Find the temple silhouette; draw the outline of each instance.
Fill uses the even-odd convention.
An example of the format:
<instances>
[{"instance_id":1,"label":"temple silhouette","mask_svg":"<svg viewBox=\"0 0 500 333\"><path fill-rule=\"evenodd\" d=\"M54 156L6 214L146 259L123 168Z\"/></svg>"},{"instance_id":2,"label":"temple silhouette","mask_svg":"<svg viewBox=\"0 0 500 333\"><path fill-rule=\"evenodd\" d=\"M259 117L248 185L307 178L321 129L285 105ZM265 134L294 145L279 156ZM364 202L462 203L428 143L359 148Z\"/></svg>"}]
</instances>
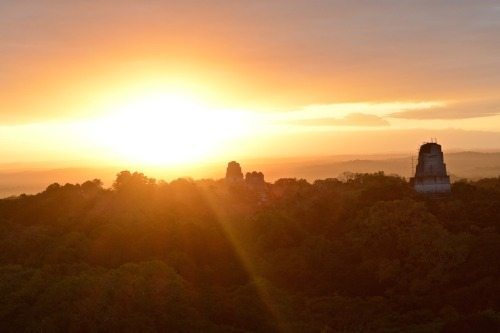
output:
<instances>
[{"instance_id":1,"label":"temple silhouette","mask_svg":"<svg viewBox=\"0 0 500 333\"><path fill-rule=\"evenodd\" d=\"M250 190L258 196L260 204L264 204L268 202L269 196L268 185L265 180L263 173L259 171L255 171L247 172L244 178L241 166L238 162L232 161L228 163L226 170L226 175L225 180L226 184L232 187L238 187L243 186Z\"/></svg>"},{"instance_id":2,"label":"temple silhouette","mask_svg":"<svg viewBox=\"0 0 500 333\"><path fill-rule=\"evenodd\" d=\"M230 163L229 161L226 171L226 176L225 178L226 182L231 183L238 183L243 182L243 175L241 167L239 163L235 161L231 161Z\"/></svg>"},{"instance_id":3,"label":"temple silhouette","mask_svg":"<svg viewBox=\"0 0 500 333\"><path fill-rule=\"evenodd\" d=\"M260 191L265 189L266 184L263 172L255 171L247 172L244 178L241 166L238 162L232 161L228 163L226 170L226 175L225 179L226 183L231 184L244 184L251 189Z\"/></svg>"},{"instance_id":4,"label":"temple silhouette","mask_svg":"<svg viewBox=\"0 0 500 333\"><path fill-rule=\"evenodd\" d=\"M446 193L451 191L450 178L447 172L442 150L440 145L434 140L433 141L422 144L419 150L418 163L415 172L415 176L410 179L410 183L418 193Z\"/></svg>"}]
</instances>

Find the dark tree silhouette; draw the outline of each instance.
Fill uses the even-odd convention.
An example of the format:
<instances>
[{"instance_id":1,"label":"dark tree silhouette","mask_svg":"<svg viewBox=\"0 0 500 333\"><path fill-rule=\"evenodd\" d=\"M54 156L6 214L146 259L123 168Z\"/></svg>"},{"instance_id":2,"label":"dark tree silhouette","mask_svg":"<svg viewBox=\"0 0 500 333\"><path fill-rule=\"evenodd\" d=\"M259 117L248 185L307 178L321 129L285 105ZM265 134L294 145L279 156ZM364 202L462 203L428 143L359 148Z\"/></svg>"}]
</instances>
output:
<instances>
[{"instance_id":1,"label":"dark tree silhouette","mask_svg":"<svg viewBox=\"0 0 500 333\"><path fill-rule=\"evenodd\" d=\"M119 173L111 189L106 189L98 179L80 184L52 184L42 193L0 200L0 331L11 332L33 331L68 332L74 331L267 332L440 332L498 332L500 328L500 178L484 179L474 182L463 181L453 184L451 195L436 198L417 195L403 178L378 174L347 174L341 179L318 180L311 184L304 180L281 179L270 185L260 173L248 173L246 182L180 179L170 182L158 182L141 173L124 171Z\"/></svg>"}]
</instances>

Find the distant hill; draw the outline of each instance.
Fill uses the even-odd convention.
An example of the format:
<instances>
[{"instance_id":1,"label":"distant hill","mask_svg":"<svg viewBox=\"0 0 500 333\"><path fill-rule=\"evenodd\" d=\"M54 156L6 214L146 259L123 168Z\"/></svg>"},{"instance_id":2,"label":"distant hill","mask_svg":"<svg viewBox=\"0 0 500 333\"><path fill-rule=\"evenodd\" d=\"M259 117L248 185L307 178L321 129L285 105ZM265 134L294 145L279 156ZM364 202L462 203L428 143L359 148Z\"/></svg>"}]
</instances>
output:
<instances>
[{"instance_id":1,"label":"distant hill","mask_svg":"<svg viewBox=\"0 0 500 333\"><path fill-rule=\"evenodd\" d=\"M368 173L383 171L387 174L395 174L405 177L410 177L412 168L411 154L375 154L373 155L336 155L324 157L282 158L248 159L240 161L245 172L256 170L263 171L267 181L274 181L280 178L289 177L302 178L312 182L316 179L333 178L341 176L344 172L361 173ZM56 182L61 184L70 183L80 183L90 179L98 178L102 180L106 187L110 185L118 172L126 168L118 167L92 168L88 167L80 168L62 168L44 169L39 167L35 170L14 171L10 170L0 171L0 198L24 193L29 194L36 193L44 189L50 184ZM463 178L474 179L489 177L496 177L500 175L500 152L454 152L445 154L445 160L449 173L454 181ZM181 173L164 170L159 170L155 172L147 172L158 178L167 180L182 177L190 176L194 178L222 178L225 171L225 162L202 165L185 170Z\"/></svg>"}]
</instances>

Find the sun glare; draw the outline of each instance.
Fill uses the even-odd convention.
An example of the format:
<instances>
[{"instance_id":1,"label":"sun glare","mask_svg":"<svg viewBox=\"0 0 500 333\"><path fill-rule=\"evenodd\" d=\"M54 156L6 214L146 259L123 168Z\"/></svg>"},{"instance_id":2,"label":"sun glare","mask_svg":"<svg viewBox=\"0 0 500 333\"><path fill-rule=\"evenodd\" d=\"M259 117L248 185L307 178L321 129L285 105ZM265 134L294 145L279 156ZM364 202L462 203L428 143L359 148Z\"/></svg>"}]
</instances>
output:
<instances>
[{"instance_id":1,"label":"sun glare","mask_svg":"<svg viewBox=\"0 0 500 333\"><path fill-rule=\"evenodd\" d=\"M190 163L218 154L229 146L232 140L242 136L248 132L251 121L249 113L235 110L221 110L213 109L186 93L154 92L130 98L112 107L110 112L103 116L87 123L87 129L95 143L128 162L152 165L170 165Z\"/></svg>"}]
</instances>

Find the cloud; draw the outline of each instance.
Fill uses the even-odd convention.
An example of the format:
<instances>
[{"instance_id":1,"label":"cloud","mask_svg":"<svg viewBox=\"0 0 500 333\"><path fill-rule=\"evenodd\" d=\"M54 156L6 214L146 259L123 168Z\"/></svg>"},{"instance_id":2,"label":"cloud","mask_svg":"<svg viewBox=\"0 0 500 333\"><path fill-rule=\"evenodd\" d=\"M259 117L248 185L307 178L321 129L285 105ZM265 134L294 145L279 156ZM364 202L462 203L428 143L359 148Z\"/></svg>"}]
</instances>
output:
<instances>
[{"instance_id":1,"label":"cloud","mask_svg":"<svg viewBox=\"0 0 500 333\"><path fill-rule=\"evenodd\" d=\"M433 119L464 119L494 116L500 114L500 100L490 101L480 101L457 103L423 109L418 109L395 112L389 115L390 117L404 119L426 120Z\"/></svg>"},{"instance_id":2,"label":"cloud","mask_svg":"<svg viewBox=\"0 0 500 333\"><path fill-rule=\"evenodd\" d=\"M320 118L308 119L296 120L288 122L295 125L306 126L345 126L368 127L379 127L390 126L389 122L381 117L374 115L359 113L353 113L349 114L342 118Z\"/></svg>"}]
</instances>

